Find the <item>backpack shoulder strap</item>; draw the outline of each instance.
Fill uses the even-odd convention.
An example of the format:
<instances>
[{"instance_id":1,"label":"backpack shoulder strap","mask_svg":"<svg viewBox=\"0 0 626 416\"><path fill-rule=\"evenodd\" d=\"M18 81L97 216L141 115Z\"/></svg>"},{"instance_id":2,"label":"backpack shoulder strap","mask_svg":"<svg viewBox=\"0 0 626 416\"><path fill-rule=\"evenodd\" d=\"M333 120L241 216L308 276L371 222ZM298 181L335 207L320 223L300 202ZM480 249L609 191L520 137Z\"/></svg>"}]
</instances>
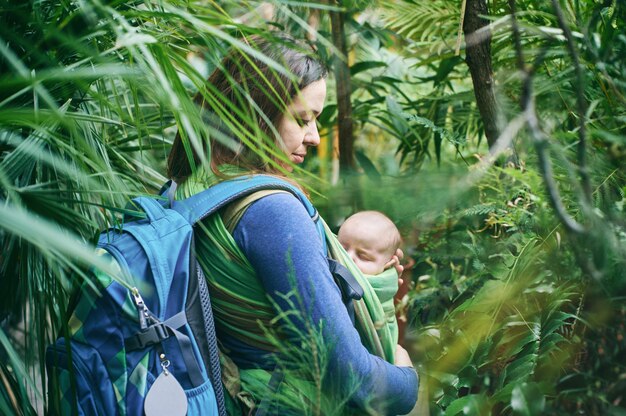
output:
<instances>
[{"instance_id":1,"label":"backpack shoulder strap","mask_svg":"<svg viewBox=\"0 0 626 416\"><path fill-rule=\"evenodd\" d=\"M251 175L237 178L219 183L207 189L184 200L178 201L173 201L172 207L192 225L233 202L261 190L271 189L278 190L283 190L294 194L303 204L312 217L317 216L317 212L305 195L297 188L289 183L279 178L268 175Z\"/></svg>"},{"instance_id":2,"label":"backpack shoulder strap","mask_svg":"<svg viewBox=\"0 0 626 416\"><path fill-rule=\"evenodd\" d=\"M281 193L288 193L287 191L279 189L264 189L266 190L257 191L232 203L225 208L222 214L222 219L227 230L232 233L235 228L251 204L264 197L272 194Z\"/></svg>"}]
</instances>

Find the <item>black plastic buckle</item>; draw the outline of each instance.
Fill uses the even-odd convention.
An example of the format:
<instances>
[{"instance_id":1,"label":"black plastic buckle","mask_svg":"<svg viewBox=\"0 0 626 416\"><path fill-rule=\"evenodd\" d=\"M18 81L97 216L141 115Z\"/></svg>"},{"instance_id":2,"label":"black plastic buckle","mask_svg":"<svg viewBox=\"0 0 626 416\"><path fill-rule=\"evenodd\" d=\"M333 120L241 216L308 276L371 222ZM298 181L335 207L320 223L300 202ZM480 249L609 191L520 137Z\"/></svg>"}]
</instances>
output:
<instances>
[{"instance_id":1,"label":"black plastic buckle","mask_svg":"<svg viewBox=\"0 0 626 416\"><path fill-rule=\"evenodd\" d=\"M148 346L156 344L170 337L170 334L166 325L161 322L150 326L145 330L136 334L132 337L128 338L125 342L127 350L131 350L142 349Z\"/></svg>"}]
</instances>

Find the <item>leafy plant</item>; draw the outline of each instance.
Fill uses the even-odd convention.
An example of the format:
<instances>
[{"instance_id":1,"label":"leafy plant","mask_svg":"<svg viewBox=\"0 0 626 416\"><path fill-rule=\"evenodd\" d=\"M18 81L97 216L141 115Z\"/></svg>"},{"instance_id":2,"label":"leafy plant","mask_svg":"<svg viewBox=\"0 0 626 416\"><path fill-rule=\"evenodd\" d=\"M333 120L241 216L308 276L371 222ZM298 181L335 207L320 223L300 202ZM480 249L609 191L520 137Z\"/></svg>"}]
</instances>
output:
<instances>
[{"instance_id":1,"label":"leafy plant","mask_svg":"<svg viewBox=\"0 0 626 416\"><path fill-rule=\"evenodd\" d=\"M4 6L0 38L0 267L3 288L0 299L0 414L32 414L45 412L44 348L60 330L73 288L82 281L81 270L96 262L89 245L98 230L118 223L129 195L155 192L163 182L164 162L177 127L183 127L191 146L199 146L212 132L191 99L198 89L211 96L204 80L230 46L246 47L238 37L272 28L303 35L314 33L317 50L330 63L338 48L330 42L329 10L345 13L358 163L366 175L342 176L335 187L308 175L316 204L329 224L336 226L351 212L364 208L384 210L402 229L408 255L416 261L412 271L413 286L406 298L410 330L407 342L427 390L422 396L433 414L621 414L625 403L624 270L626 263L626 223L624 219L626 122L625 6L619 1L576 1L498 0L489 2L492 56L500 110L509 122L501 131L519 155L513 167L488 153L464 55L459 2L450 0L317 3L273 2L274 16L265 21L263 2L103 1L63 2L45 1L10 2ZM338 114L332 93L319 126L331 136ZM584 233L571 233L563 218L583 225ZM327 176L322 168L331 162L319 158L308 166ZM535 128L523 129L533 117L538 121Z\"/></svg>"},{"instance_id":2,"label":"leafy plant","mask_svg":"<svg viewBox=\"0 0 626 416\"><path fill-rule=\"evenodd\" d=\"M57 2L45 1L8 2L3 7L3 24L0 28L0 183L0 269L3 285L0 301L0 355L2 359L0 391L0 414L43 413L46 407L44 352L51 340L64 331L65 317L73 290L83 282L83 268L101 264L91 247L98 230L117 224L131 195L156 192L166 179L162 173L171 142L178 127L184 131L191 146L199 147L213 131L203 118L193 99L194 92L205 87L206 73L217 65L225 51L232 45L245 49L250 47L239 40L242 34L260 30L240 23L215 3L172 1ZM255 121L248 118L242 121L254 126ZM224 7L234 7L234 2L224 2Z\"/></svg>"}]
</instances>

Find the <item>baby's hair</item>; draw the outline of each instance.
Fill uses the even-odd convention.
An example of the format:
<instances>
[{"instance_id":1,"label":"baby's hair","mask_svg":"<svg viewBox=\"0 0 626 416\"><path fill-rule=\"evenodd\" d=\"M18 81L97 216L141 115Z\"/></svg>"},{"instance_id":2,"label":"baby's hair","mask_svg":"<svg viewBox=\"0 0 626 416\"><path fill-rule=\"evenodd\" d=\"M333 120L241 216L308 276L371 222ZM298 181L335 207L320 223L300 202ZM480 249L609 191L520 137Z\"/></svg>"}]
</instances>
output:
<instances>
[{"instance_id":1,"label":"baby's hair","mask_svg":"<svg viewBox=\"0 0 626 416\"><path fill-rule=\"evenodd\" d=\"M381 212L372 210L358 212L352 215L345 220L342 227L354 225L358 224L360 222L366 222L370 223L374 220L380 227L379 231L380 233L380 238L387 242L386 246L391 248L390 253L391 251L392 256L402 243L402 239L398 229L393 222L386 215Z\"/></svg>"}]
</instances>

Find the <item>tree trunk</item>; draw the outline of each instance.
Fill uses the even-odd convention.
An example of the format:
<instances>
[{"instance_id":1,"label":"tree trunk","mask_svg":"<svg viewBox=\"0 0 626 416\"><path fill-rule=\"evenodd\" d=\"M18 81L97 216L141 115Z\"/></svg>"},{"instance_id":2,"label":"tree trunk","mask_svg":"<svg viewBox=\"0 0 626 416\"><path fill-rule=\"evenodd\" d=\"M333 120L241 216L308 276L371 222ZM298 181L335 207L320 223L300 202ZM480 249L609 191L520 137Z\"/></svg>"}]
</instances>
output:
<instances>
[{"instance_id":1,"label":"tree trunk","mask_svg":"<svg viewBox=\"0 0 626 416\"><path fill-rule=\"evenodd\" d=\"M491 53L491 33L488 26L489 21L479 16L488 14L486 0L467 0L463 25L466 44L466 62L470 70L477 104L485 129L485 133L489 147L493 146L499 136L502 126L495 95Z\"/></svg>"},{"instance_id":2,"label":"tree trunk","mask_svg":"<svg viewBox=\"0 0 626 416\"><path fill-rule=\"evenodd\" d=\"M342 171L354 170L355 166L353 144L354 144L351 99L351 83L349 67L347 59L348 55L345 32L344 21L345 12L330 11L331 26L333 43L339 52L339 55L335 55L334 64L334 70L336 82L336 89L338 112L339 151L340 169Z\"/></svg>"}]
</instances>

